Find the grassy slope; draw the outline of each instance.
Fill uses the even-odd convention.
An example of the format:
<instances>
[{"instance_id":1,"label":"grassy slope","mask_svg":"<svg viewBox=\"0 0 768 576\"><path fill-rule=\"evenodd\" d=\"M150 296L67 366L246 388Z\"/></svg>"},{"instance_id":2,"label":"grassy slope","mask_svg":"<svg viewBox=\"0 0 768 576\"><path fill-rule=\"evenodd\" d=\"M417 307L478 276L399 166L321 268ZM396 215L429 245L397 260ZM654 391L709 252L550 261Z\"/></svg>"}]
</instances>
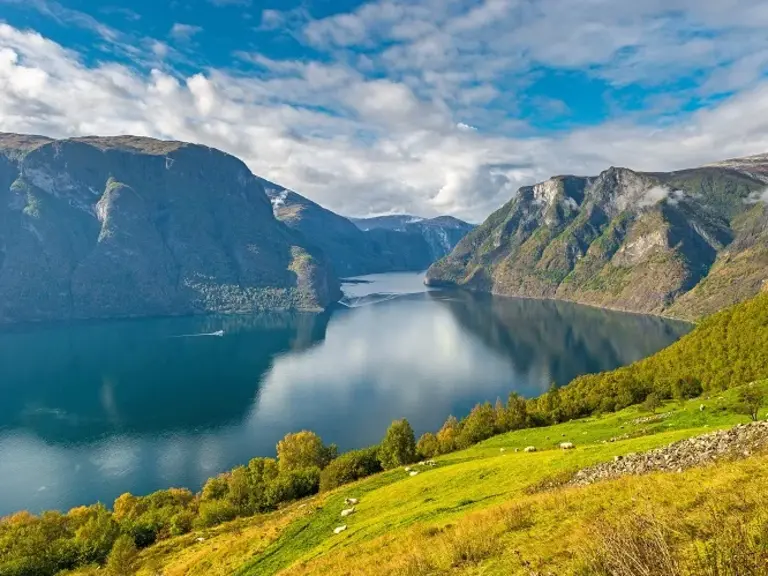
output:
<instances>
[{"instance_id":1,"label":"grassy slope","mask_svg":"<svg viewBox=\"0 0 768 576\"><path fill-rule=\"evenodd\" d=\"M673 416L652 424L634 424L633 419L645 415L635 407L614 414L538 429L523 430L498 436L476 446L438 459L438 467L411 479L401 470L390 471L289 507L277 513L231 523L206 534L194 534L167 541L144 552L141 575L155 574L157 566L162 566L164 576L237 574L251 576L273 574L426 574L450 572L473 574L509 574L521 567L511 546L529 558L565 573L575 564L571 552L585 538L583 528L600 510L638 507L637 497L649 497L655 507L680 515L680 506L728 494L736 484L747 487L768 477L768 459L760 457L745 462L669 475L629 478L580 489L562 489L546 494L527 495L526 488L564 471L571 471L630 452L643 451L683 438L746 421L732 410L737 391L732 390L717 398L691 401L682 407L671 403L660 411L673 411ZM533 511L532 526L523 530L510 530L508 507L522 503ZM339 516L345 496L361 498L355 514L343 522ZM488 544L489 550L456 552L459 540L467 546ZM576 443L577 450L562 453L556 446L566 440ZM332 529L346 522L348 531L334 536ZM540 452L526 455L521 449L529 445L537 446ZM626 435L630 438L604 443L612 438ZM205 542L194 541L202 535Z\"/></svg>"}]
</instances>

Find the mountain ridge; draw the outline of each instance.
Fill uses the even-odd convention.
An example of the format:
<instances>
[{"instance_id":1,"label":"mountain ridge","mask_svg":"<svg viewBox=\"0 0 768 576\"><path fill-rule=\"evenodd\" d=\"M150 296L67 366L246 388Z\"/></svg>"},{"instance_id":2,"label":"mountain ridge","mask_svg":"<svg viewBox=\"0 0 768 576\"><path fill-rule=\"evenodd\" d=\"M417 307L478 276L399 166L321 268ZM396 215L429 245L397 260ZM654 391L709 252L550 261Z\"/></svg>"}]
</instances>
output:
<instances>
[{"instance_id":1,"label":"mountain ridge","mask_svg":"<svg viewBox=\"0 0 768 576\"><path fill-rule=\"evenodd\" d=\"M627 168L611 167L594 177L562 175L519 189L516 195L461 241L452 253L434 264L426 273L429 285L455 285L503 295L566 300L620 310L694 319L756 294L768 275L768 215L763 198L765 182L753 174L768 172L768 155L725 161L727 166L709 166L672 172L637 172Z\"/></svg>"}]
</instances>

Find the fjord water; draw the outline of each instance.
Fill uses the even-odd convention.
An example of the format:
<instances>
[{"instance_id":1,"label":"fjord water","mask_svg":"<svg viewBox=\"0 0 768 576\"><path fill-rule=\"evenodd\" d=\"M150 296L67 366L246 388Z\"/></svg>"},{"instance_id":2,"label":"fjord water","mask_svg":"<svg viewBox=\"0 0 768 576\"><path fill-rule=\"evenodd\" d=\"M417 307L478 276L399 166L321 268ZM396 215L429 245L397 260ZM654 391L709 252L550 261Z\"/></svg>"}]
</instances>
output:
<instances>
[{"instance_id":1,"label":"fjord water","mask_svg":"<svg viewBox=\"0 0 768 576\"><path fill-rule=\"evenodd\" d=\"M388 274L369 278L370 283L347 284L340 309L324 314L267 314L255 316L146 319L6 328L0 334L0 515L17 510L63 509L100 500L108 505L122 492L142 494L174 485L197 489L206 478L258 456L274 456L275 443L287 432L310 428L345 450L377 443L393 418L407 417L418 433L437 429L449 414L464 416L476 402L506 397L512 389L528 397L544 392L552 381L563 384L579 374L611 369L649 355L679 338L690 326L657 318L611 312L558 302L510 299L455 291L425 290L419 274Z\"/></svg>"}]
</instances>

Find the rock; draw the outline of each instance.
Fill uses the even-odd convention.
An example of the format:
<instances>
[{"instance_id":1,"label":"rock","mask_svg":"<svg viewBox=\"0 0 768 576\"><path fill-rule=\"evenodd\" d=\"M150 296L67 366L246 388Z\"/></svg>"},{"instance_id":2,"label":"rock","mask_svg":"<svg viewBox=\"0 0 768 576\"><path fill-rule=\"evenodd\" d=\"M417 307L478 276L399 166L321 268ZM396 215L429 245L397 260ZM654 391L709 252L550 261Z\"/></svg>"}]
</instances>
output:
<instances>
[{"instance_id":1,"label":"rock","mask_svg":"<svg viewBox=\"0 0 768 576\"><path fill-rule=\"evenodd\" d=\"M339 534L347 529L347 525L341 525L343 526L336 527L333 531L334 534Z\"/></svg>"},{"instance_id":2,"label":"rock","mask_svg":"<svg viewBox=\"0 0 768 576\"><path fill-rule=\"evenodd\" d=\"M645 453L630 453L624 456L615 456L612 462L603 463L578 471L570 485L586 485L600 480L613 478L627 474L641 474L657 471L679 472L692 467L711 463L723 458L747 458L757 450L768 447L768 422L757 422L746 425L739 425L729 430L724 430L708 433L697 437L679 441Z\"/></svg>"}]
</instances>

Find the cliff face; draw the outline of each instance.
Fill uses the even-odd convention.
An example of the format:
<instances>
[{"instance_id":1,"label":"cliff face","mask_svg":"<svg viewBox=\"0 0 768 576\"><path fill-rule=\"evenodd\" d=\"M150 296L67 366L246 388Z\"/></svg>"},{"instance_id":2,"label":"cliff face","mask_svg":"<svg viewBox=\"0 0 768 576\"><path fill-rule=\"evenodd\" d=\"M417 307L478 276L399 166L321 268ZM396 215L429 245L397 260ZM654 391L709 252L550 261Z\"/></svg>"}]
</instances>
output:
<instances>
[{"instance_id":1,"label":"cliff face","mask_svg":"<svg viewBox=\"0 0 768 576\"><path fill-rule=\"evenodd\" d=\"M596 177L559 176L542 183L520 189L516 196L460 242L454 251L429 269L427 277L430 284L453 284L506 295L561 299L640 312L664 314L693 319L756 294L768 276L768 211L764 197L768 161L764 156L671 173L641 173L622 168L611 168Z\"/></svg>"},{"instance_id":2,"label":"cliff face","mask_svg":"<svg viewBox=\"0 0 768 576\"><path fill-rule=\"evenodd\" d=\"M404 223L400 226L377 225L381 219L348 219L322 207L306 198L269 181L262 180L265 189L272 202L275 216L325 253L340 276L351 276L398 271L421 271L426 269L435 261L447 254L473 226L449 217L422 220L411 217L391 217L417 221ZM370 226L362 223L373 222Z\"/></svg>"},{"instance_id":3,"label":"cliff face","mask_svg":"<svg viewBox=\"0 0 768 576\"><path fill-rule=\"evenodd\" d=\"M85 138L56 141L48 139L2 134L0 142L0 322L208 313L243 313L269 309L322 309L340 297L339 283L321 253L307 245L304 239L275 219L261 183L238 159L208 147L133 137Z\"/></svg>"}]
</instances>

